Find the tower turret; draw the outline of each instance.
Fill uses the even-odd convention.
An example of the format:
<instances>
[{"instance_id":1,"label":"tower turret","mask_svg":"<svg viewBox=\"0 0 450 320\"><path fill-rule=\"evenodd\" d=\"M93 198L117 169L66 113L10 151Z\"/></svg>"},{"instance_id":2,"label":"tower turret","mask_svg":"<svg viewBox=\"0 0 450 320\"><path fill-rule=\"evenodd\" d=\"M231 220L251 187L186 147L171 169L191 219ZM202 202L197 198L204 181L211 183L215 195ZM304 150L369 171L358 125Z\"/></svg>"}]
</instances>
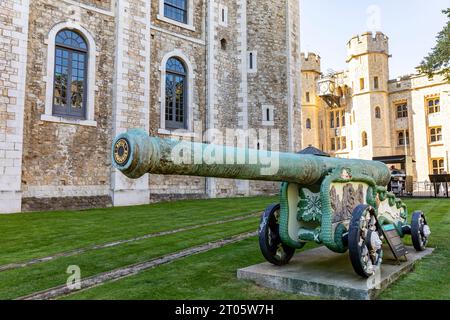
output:
<instances>
[{"instance_id":1,"label":"tower turret","mask_svg":"<svg viewBox=\"0 0 450 320\"><path fill-rule=\"evenodd\" d=\"M314 53L301 53L301 89L302 95L301 102L302 106L301 110L302 118L302 136L302 146L305 147L311 145L320 148L319 123L319 112L321 101L317 92L317 82L319 79L321 72L321 60L320 56Z\"/></svg>"},{"instance_id":2,"label":"tower turret","mask_svg":"<svg viewBox=\"0 0 450 320\"><path fill-rule=\"evenodd\" d=\"M386 35L381 32L376 32L375 36L372 32L367 32L360 35L353 36L348 42L347 45L348 57L347 61L353 58L370 53L381 53L389 55L389 39Z\"/></svg>"},{"instance_id":3,"label":"tower turret","mask_svg":"<svg viewBox=\"0 0 450 320\"><path fill-rule=\"evenodd\" d=\"M320 56L314 53L303 53L302 51L301 56L301 71L304 72L309 71L319 73L321 72L321 60Z\"/></svg>"},{"instance_id":4,"label":"tower turret","mask_svg":"<svg viewBox=\"0 0 450 320\"><path fill-rule=\"evenodd\" d=\"M357 124L352 128L354 137L359 137L358 141L354 141L358 147L359 153L353 156L370 159L375 156L383 156L389 154L391 141L390 136L384 133L390 132L389 121L385 120L389 118L388 97L389 63L389 48L388 37L380 32L374 33L368 32L366 33L352 37L347 44L348 57L347 61L349 68L349 80L351 83L353 96L351 110Z\"/></svg>"}]
</instances>

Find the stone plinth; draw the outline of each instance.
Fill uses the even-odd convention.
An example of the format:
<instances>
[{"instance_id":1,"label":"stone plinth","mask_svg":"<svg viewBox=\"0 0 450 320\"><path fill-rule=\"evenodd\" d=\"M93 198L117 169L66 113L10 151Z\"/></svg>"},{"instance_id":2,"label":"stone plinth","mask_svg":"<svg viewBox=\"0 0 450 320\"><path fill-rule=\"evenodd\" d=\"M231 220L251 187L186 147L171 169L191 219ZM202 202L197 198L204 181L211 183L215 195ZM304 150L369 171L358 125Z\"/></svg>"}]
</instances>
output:
<instances>
[{"instance_id":1,"label":"stone plinth","mask_svg":"<svg viewBox=\"0 0 450 320\"><path fill-rule=\"evenodd\" d=\"M395 261L384 259L380 273L368 279L361 278L353 271L348 254L336 254L325 247L321 247L299 253L294 256L289 265L281 267L275 266L269 263L264 263L237 270L237 275L239 279L251 280L262 286L281 291L330 299L353 300L368 300L373 299L402 275L411 271L417 261L432 253L433 249L428 249L422 252L416 252L412 247L408 247L407 261L403 261L399 264Z\"/></svg>"}]
</instances>

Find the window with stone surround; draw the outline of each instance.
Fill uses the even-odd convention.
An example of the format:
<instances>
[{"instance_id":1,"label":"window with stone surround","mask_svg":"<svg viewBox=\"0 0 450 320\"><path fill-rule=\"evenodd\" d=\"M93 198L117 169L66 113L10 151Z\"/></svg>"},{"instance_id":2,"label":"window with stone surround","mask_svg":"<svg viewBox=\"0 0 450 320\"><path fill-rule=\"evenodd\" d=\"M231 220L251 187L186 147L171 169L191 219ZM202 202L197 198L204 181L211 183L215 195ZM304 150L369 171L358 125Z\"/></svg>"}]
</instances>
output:
<instances>
[{"instance_id":1,"label":"window with stone surround","mask_svg":"<svg viewBox=\"0 0 450 320\"><path fill-rule=\"evenodd\" d=\"M365 88L365 82L364 78L360 78L360 90L364 90Z\"/></svg>"},{"instance_id":2,"label":"window with stone surround","mask_svg":"<svg viewBox=\"0 0 450 320\"><path fill-rule=\"evenodd\" d=\"M96 57L97 53L95 41L90 32L74 21L66 21L54 25L43 42L47 45L47 61L45 83L46 81L45 98L45 110L41 117L42 121L72 124L90 126L96 126L95 115L96 66Z\"/></svg>"},{"instance_id":3,"label":"window with stone surround","mask_svg":"<svg viewBox=\"0 0 450 320\"><path fill-rule=\"evenodd\" d=\"M312 128L311 123L311 119L308 118L306 121L306 129L311 129Z\"/></svg>"},{"instance_id":4,"label":"window with stone surround","mask_svg":"<svg viewBox=\"0 0 450 320\"><path fill-rule=\"evenodd\" d=\"M442 127L432 127L431 129L430 127L429 133L430 139L430 143L437 143L442 142Z\"/></svg>"},{"instance_id":5,"label":"window with stone surround","mask_svg":"<svg viewBox=\"0 0 450 320\"><path fill-rule=\"evenodd\" d=\"M396 111L397 119L403 118L407 118L408 116L408 107L406 102L402 102L395 105L396 107Z\"/></svg>"},{"instance_id":6,"label":"window with stone surround","mask_svg":"<svg viewBox=\"0 0 450 320\"><path fill-rule=\"evenodd\" d=\"M170 19L183 23L187 23L187 1L185 0L164 0L164 16Z\"/></svg>"},{"instance_id":7,"label":"window with stone surround","mask_svg":"<svg viewBox=\"0 0 450 320\"><path fill-rule=\"evenodd\" d=\"M266 126L273 126L274 124L274 106L272 105L263 105L262 108L262 124Z\"/></svg>"},{"instance_id":8,"label":"window with stone surround","mask_svg":"<svg viewBox=\"0 0 450 320\"><path fill-rule=\"evenodd\" d=\"M347 141L346 136L338 136L331 138L331 150L334 151L341 151L347 149Z\"/></svg>"},{"instance_id":9,"label":"window with stone surround","mask_svg":"<svg viewBox=\"0 0 450 320\"><path fill-rule=\"evenodd\" d=\"M330 112L330 128L337 128L344 127L346 126L345 111L344 109L335 109L335 110Z\"/></svg>"},{"instance_id":10,"label":"window with stone surround","mask_svg":"<svg viewBox=\"0 0 450 320\"><path fill-rule=\"evenodd\" d=\"M53 104L53 114L59 116L67 116L72 117L85 118L86 104L86 88L88 48L87 43L80 34L70 30L64 29L59 32L56 36L54 79Z\"/></svg>"},{"instance_id":11,"label":"window with stone surround","mask_svg":"<svg viewBox=\"0 0 450 320\"><path fill-rule=\"evenodd\" d=\"M257 71L257 51L249 51L248 54L248 72L251 73L256 73Z\"/></svg>"},{"instance_id":12,"label":"window with stone surround","mask_svg":"<svg viewBox=\"0 0 450 320\"><path fill-rule=\"evenodd\" d=\"M430 98L426 100L426 102L428 109L428 114L431 114L440 112L440 98L438 97L434 97L436 98Z\"/></svg>"},{"instance_id":13,"label":"window with stone surround","mask_svg":"<svg viewBox=\"0 0 450 320\"><path fill-rule=\"evenodd\" d=\"M228 7L221 4L219 6L219 15L220 13L219 25L224 26L228 26Z\"/></svg>"},{"instance_id":14,"label":"window with stone surround","mask_svg":"<svg viewBox=\"0 0 450 320\"><path fill-rule=\"evenodd\" d=\"M364 147L368 146L368 137L367 132L363 131L361 135L362 147Z\"/></svg>"},{"instance_id":15,"label":"window with stone surround","mask_svg":"<svg viewBox=\"0 0 450 320\"><path fill-rule=\"evenodd\" d=\"M398 145L400 146L404 146L409 145L409 130L403 130L405 131L400 131L397 133L398 139Z\"/></svg>"},{"instance_id":16,"label":"window with stone surround","mask_svg":"<svg viewBox=\"0 0 450 320\"><path fill-rule=\"evenodd\" d=\"M195 31L194 22L194 0L159 0L159 11L157 15L157 19L192 31Z\"/></svg>"},{"instance_id":17,"label":"window with stone surround","mask_svg":"<svg viewBox=\"0 0 450 320\"><path fill-rule=\"evenodd\" d=\"M379 77L375 76L374 79L374 89L379 89Z\"/></svg>"},{"instance_id":18,"label":"window with stone surround","mask_svg":"<svg viewBox=\"0 0 450 320\"><path fill-rule=\"evenodd\" d=\"M191 58L178 48L172 51L166 52L162 58L159 69L160 73L160 94L158 99L160 108L160 126L158 130L158 134L187 137L192 137L195 135L194 130L194 113L197 107L194 103L195 93L193 89L195 82L195 75L193 71L197 67L191 62ZM185 107L180 110L180 106Z\"/></svg>"},{"instance_id":19,"label":"window with stone surround","mask_svg":"<svg viewBox=\"0 0 450 320\"><path fill-rule=\"evenodd\" d=\"M443 174L445 170L444 162L444 158L438 158L434 159L431 159L431 165L432 173L436 175L437 174Z\"/></svg>"},{"instance_id":20,"label":"window with stone surround","mask_svg":"<svg viewBox=\"0 0 450 320\"><path fill-rule=\"evenodd\" d=\"M173 57L168 60L166 65L165 94L165 126L169 129L186 129L186 69L182 61L175 57Z\"/></svg>"},{"instance_id":21,"label":"window with stone surround","mask_svg":"<svg viewBox=\"0 0 450 320\"><path fill-rule=\"evenodd\" d=\"M377 119L381 119L381 111L380 107L377 106L375 109L375 118Z\"/></svg>"}]
</instances>

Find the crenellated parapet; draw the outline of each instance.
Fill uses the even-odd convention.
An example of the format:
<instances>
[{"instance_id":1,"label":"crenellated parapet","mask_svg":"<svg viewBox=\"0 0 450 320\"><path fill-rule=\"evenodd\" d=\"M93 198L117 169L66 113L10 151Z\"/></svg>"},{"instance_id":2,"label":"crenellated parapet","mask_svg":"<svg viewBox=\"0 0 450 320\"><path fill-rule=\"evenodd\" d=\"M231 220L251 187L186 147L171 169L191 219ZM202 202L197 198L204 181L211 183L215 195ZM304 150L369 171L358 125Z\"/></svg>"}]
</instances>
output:
<instances>
[{"instance_id":1,"label":"crenellated parapet","mask_svg":"<svg viewBox=\"0 0 450 320\"><path fill-rule=\"evenodd\" d=\"M319 55L314 53L301 53L301 71L314 71L320 73L321 71L321 59Z\"/></svg>"},{"instance_id":2,"label":"crenellated parapet","mask_svg":"<svg viewBox=\"0 0 450 320\"><path fill-rule=\"evenodd\" d=\"M389 56L389 39L384 33L380 32L376 32L375 35L371 32L367 32L360 35L356 35L349 40L347 44L348 60L349 61L354 57L370 53L383 53Z\"/></svg>"}]
</instances>

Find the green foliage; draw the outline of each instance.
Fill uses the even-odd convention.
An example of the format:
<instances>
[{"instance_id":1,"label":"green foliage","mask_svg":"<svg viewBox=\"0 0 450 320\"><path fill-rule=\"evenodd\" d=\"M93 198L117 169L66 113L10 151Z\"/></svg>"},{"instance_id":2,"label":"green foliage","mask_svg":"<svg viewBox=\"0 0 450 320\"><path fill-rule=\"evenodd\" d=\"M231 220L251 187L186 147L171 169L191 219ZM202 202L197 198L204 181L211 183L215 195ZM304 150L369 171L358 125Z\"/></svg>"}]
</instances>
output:
<instances>
[{"instance_id":1,"label":"green foliage","mask_svg":"<svg viewBox=\"0 0 450 320\"><path fill-rule=\"evenodd\" d=\"M436 36L437 43L430 54L426 57L424 59L419 67L419 71L427 74L431 78L434 74L443 75L450 83L450 8L442 11L446 14L449 20L442 31Z\"/></svg>"}]
</instances>

